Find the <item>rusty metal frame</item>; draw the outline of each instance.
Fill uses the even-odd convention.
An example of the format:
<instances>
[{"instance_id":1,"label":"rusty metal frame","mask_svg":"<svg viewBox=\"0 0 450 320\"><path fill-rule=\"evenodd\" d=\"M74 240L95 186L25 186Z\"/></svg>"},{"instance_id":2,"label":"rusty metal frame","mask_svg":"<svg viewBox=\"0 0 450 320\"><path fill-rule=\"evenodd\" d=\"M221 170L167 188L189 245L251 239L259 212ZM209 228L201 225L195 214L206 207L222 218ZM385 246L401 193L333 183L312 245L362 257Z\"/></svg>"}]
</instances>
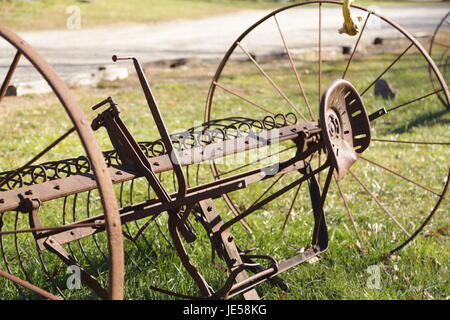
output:
<instances>
[{"instance_id":1,"label":"rusty metal frame","mask_svg":"<svg viewBox=\"0 0 450 320\"><path fill-rule=\"evenodd\" d=\"M155 287L151 289L179 297L197 299L227 299L242 293L246 299L260 299L254 287L268 280L283 286L280 274L318 255L328 249L328 234L324 206L330 185L334 179L337 183L348 173L365 189L363 184L350 169L357 159L370 160L361 156L371 142L371 122L398 108L440 92L449 102L449 91L439 70L421 45L406 31L390 20L358 6L352 6L367 12L365 23L342 76L322 93L322 4L343 5L337 1L307 1L284 7L269 14L247 29L233 44L224 57L213 79L209 90L205 112L205 122L200 129L202 135L206 133L209 127L220 123L210 117L216 87L238 95L219 83L222 72L235 49L239 47L293 110L294 121L288 115L274 114L260 106L271 115L262 120L252 119L238 119L239 128L233 125L238 133L241 125L252 127L249 122L259 123L263 132L250 132L246 135L229 135L223 130L218 131L223 139L214 140L212 132L206 142L194 136L195 128L186 132L190 141L178 140L170 136L158 106L139 61L133 57L113 57L113 61L132 60L150 110L161 139L148 144L138 143L119 116L120 112L112 98L108 98L94 106L94 111L108 105L90 125L66 87L51 68L30 46L6 28L0 25L0 36L16 47L17 52L0 90L1 101L21 57L27 58L48 82L75 126L19 169L0 174L0 214L15 210L28 214L30 228L22 230L0 231L0 235L24 233L32 233L39 251L47 250L55 254L68 265L77 265L76 259L61 246L106 231L108 242L109 268L109 288L103 289L94 277L80 267L83 281L102 299L122 299L124 287L124 262L123 235L135 242L161 213L168 212L168 229L173 245L183 265L198 286L201 296L188 296ZM382 74L413 46L421 53L441 84L441 89L401 105L367 114L361 97L370 87L360 93L344 78L349 68L366 23L371 15L377 16L401 32L412 43ZM305 96L312 121L308 120L283 93L241 43L250 32L269 18L274 18L293 69L295 65L276 17L282 11L310 4L319 4L319 71L320 115L318 123ZM248 229L245 218L304 182L308 184L314 221L311 244L304 252L281 261L267 255L256 254L240 249L234 240L232 229L238 222ZM39 211L43 202L91 191L99 188L104 213L60 226L43 226L39 217ZM247 151L285 141L293 141L297 152L290 159L225 178L220 177L215 160L228 155ZM212 244L212 261L218 255L226 262L229 274L222 288L213 289L190 259L184 244L194 242L196 237L188 222L192 215L203 225ZM264 180L274 178L278 179L290 172L300 173L300 177L265 198L260 198L244 212L239 211L228 194ZM119 209L112 185L144 177L157 197ZM88 156L31 166L45 152L76 130ZM215 181L191 187L183 172L183 167L210 161ZM399 250L415 238L436 212L448 189L450 173L442 193L431 191L439 197L434 208L418 229L394 250ZM92 132L105 127L115 150L102 154ZM0 275L49 299L58 297L0 270ZM213 202L219 197L223 197L235 216L229 220L223 221ZM156 174L173 171L176 191L170 195ZM121 226L150 217L134 237L123 232ZM313 169L311 161L314 157L323 153L327 155L325 162ZM149 154L146 145L162 147L160 151ZM320 172L328 170L324 183L320 184ZM295 72L299 88L304 92L299 74ZM51 167L55 175L50 180L46 170ZM30 176L32 180L24 183L22 174ZM269 262L269 267L263 267L258 261ZM63 166L64 175L59 174L59 166ZM377 203L377 197L366 190ZM76 170L72 173L70 167L75 164ZM296 114L305 121L299 123Z\"/></svg>"}]
</instances>

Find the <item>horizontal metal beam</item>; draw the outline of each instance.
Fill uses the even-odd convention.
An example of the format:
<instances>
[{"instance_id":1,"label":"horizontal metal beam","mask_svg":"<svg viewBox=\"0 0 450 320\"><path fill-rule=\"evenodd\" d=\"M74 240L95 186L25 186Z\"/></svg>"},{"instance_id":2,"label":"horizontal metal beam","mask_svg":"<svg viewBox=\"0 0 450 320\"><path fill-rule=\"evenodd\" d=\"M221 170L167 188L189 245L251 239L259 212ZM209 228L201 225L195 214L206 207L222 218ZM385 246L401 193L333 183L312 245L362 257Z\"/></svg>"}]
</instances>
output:
<instances>
[{"instance_id":1,"label":"horizontal metal beam","mask_svg":"<svg viewBox=\"0 0 450 320\"><path fill-rule=\"evenodd\" d=\"M304 132L316 133L320 130L315 122L308 122L262 132L257 134L222 141L209 144L208 145L185 150L177 152L182 166L190 165L221 158L225 156L263 147L267 145L294 139L306 133ZM48 201L64 197L68 195L89 191L97 188L97 183L94 175L90 173L82 173L80 174L71 176L38 184L1 192L0 195L0 213L18 209L21 203L24 198L37 198L42 202ZM142 176L131 169L117 166L113 166L108 168L111 179L114 184L128 181ZM158 173L173 170L172 165L168 154L159 156L149 158L150 163L154 172Z\"/></svg>"},{"instance_id":2,"label":"horizontal metal beam","mask_svg":"<svg viewBox=\"0 0 450 320\"><path fill-rule=\"evenodd\" d=\"M309 156L309 153L299 154L293 158L278 164L277 170L273 171L273 165L256 169L188 189L187 194L183 199L176 199L176 194L171 195L172 201L163 203L157 199L153 199L129 206L120 209L121 224L124 224L151 216L154 216L166 211L185 205L190 205L209 198L217 198L225 194L246 188L248 185L259 182L266 179L282 175L289 172L303 169L306 163L305 159ZM104 222L104 215L97 215L97 216L75 222L64 226L64 230L43 232L39 234L38 239L45 238L50 236L62 244L81 239L96 233L104 231L103 220ZM88 224L96 224L94 227ZM71 225L72 229L68 229Z\"/></svg>"}]
</instances>

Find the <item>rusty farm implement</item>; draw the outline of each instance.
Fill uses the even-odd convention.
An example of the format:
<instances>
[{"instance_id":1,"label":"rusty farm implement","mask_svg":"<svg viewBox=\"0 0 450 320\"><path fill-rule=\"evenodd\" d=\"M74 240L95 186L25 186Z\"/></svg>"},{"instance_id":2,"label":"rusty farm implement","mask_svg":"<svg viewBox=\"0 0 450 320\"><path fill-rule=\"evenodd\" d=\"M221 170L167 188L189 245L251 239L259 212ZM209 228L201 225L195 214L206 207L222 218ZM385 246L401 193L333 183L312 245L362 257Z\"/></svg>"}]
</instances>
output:
<instances>
[{"instance_id":1,"label":"rusty farm implement","mask_svg":"<svg viewBox=\"0 0 450 320\"><path fill-rule=\"evenodd\" d=\"M449 136L430 135L423 139L402 139L401 134L417 125L417 113L427 109L433 99L433 108L443 108L438 99L449 101L449 91L444 79L425 49L406 30L378 13L354 5L352 11L362 17L359 35L344 62L327 58L330 40L323 36L328 10L340 9L343 3L336 1L307 1L285 7L270 13L245 31L231 46L213 77L207 99L204 121L184 131L170 134L140 62L134 57L112 57L116 63L133 63L154 123L148 127L160 137L152 141L137 141L121 115L117 99L109 97L92 107L95 116L89 121L64 83L34 49L6 27L0 25L0 37L10 45L11 62L0 90L0 101L3 100L19 63L24 60L25 68L41 75L52 89L52 102L62 106L72 125L49 144L40 149L29 146L24 150L36 150L35 155L16 168L7 168L14 161L5 150L0 172L0 276L24 298L35 298L36 294L50 299L96 297L107 299L123 299L128 287L137 286L128 276L127 268L148 269L137 257L152 261L154 243L163 237L197 287L188 293L153 285L145 289L182 298L224 299L242 295L247 299L258 299L257 285L267 281L283 289L288 287L279 275L328 250L330 238L339 241L340 228L329 233L325 211L340 202L341 221L328 214L331 225L345 226L346 232L353 233L358 250L396 251L410 243L442 208L449 183L448 158ZM368 70L364 77L351 78L352 64L358 56L364 36L369 34L372 19L403 38L393 55L382 56L379 72ZM289 36L297 30L283 24L283 19L295 16L298 22L307 14L314 14L313 58L306 56L298 66L297 54L289 45ZM265 61L252 46L260 35L274 35L284 53L277 61ZM408 88L410 79L405 80L396 72L396 65L409 57L414 63L401 70L404 74L416 68L425 74L418 88ZM371 93L378 81L387 77L398 93L395 99L381 101ZM85 290L74 296L66 286L66 267L76 267ZM85 154L56 160L47 158L69 139L73 150ZM258 242L255 237L278 232L278 243ZM238 75L241 68L252 68L252 82L244 82ZM96 139L99 133L110 142L110 151L102 151ZM194 263L206 256L216 273L203 272L203 263ZM309 229L308 240L299 252L298 240ZM290 77L288 92L277 83L288 75ZM249 247L243 235L250 235L259 248ZM402 198L406 193L418 200L415 204ZM307 77L315 77L314 85L303 83ZM410 152L421 153L421 157L409 159ZM273 253L262 252L259 246L273 249ZM29 138L23 137L20 145L26 144ZM397 182L387 184L385 176ZM304 211L301 219L294 211Z\"/></svg>"}]
</instances>

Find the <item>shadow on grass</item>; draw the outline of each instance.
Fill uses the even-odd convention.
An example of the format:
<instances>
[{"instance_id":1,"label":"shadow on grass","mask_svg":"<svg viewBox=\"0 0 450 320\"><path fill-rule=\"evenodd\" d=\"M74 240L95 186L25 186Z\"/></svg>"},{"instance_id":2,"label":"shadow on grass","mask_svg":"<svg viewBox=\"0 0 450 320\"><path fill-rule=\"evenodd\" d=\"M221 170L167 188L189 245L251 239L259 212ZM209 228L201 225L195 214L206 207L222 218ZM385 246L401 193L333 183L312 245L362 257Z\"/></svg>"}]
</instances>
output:
<instances>
[{"instance_id":1,"label":"shadow on grass","mask_svg":"<svg viewBox=\"0 0 450 320\"><path fill-rule=\"evenodd\" d=\"M424 114L419 115L419 116L410 122L405 125L399 126L388 131L392 134L394 133L397 134L405 133L416 127L435 125L450 125L450 119L443 117L450 111L444 110L440 110L438 111L434 111Z\"/></svg>"}]
</instances>

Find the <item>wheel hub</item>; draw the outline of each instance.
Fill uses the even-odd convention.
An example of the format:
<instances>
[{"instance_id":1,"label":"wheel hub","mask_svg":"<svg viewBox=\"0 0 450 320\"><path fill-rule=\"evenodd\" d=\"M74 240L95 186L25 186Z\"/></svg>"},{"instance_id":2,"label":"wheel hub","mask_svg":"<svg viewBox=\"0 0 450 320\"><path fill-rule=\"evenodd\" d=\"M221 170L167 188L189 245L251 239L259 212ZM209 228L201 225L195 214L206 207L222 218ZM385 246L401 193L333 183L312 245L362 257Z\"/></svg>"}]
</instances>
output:
<instances>
[{"instance_id":1,"label":"wheel hub","mask_svg":"<svg viewBox=\"0 0 450 320\"><path fill-rule=\"evenodd\" d=\"M320 110L320 124L322 128L323 139L332 164L337 170L339 180L343 178L349 169L358 158L361 153L370 145L370 122L361 98L357 91L348 81L342 80L335 80L329 87L322 96Z\"/></svg>"}]
</instances>

